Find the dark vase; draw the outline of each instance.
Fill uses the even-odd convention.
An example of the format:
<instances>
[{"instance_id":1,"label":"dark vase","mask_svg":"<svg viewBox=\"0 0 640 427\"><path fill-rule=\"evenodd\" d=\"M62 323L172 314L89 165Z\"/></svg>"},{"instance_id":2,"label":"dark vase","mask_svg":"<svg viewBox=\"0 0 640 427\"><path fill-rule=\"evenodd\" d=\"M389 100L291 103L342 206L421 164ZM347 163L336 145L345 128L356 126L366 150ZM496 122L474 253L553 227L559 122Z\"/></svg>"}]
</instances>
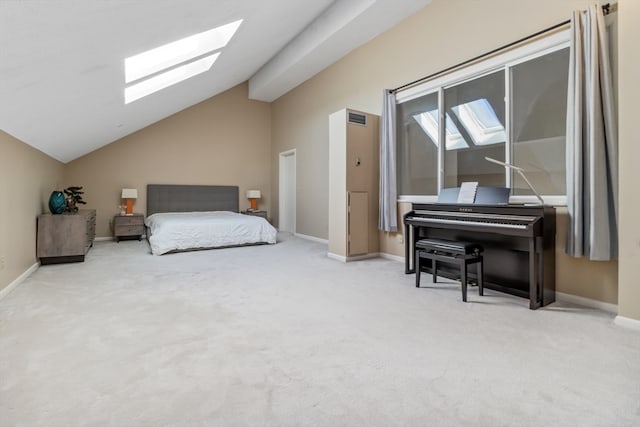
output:
<instances>
[{"instance_id":1,"label":"dark vase","mask_svg":"<svg viewBox=\"0 0 640 427\"><path fill-rule=\"evenodd\" d=\"M61 214L65 211L66 205L66 201L63 192L59 191L53 191L50 196L49 201L49 209L52 214Z\"/></svg>"}]
</instances>

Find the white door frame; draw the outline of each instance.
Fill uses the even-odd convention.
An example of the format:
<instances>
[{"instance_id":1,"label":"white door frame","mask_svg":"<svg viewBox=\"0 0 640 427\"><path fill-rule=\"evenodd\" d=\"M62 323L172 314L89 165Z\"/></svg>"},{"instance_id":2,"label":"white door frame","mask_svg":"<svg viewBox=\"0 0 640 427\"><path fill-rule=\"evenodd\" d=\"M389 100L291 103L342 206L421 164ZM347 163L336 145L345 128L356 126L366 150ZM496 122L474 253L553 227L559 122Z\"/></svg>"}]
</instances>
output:
<instances>
[{"instance_id":1,"label":"white door frame","mask_svg":"<svg viewBox=\"0 0 640 427\"><path fill-rule=\"evenodd\" d=\"M279 209L278 213L279 217L278 225L280 230L282 225L281 219L285 210L286 198L290 198L293 200L288 200L291 207L288 212L292 216L289 220L292 229L283 231L289 231L294 234L296 233L296 170L297 166L296 149L291 149L286 151L279 153ZM288 161L293 157L293 171L283 165ZM293 182L293 191L289 193L287 190L287 183Z\"/></svg>"}]
</instances>

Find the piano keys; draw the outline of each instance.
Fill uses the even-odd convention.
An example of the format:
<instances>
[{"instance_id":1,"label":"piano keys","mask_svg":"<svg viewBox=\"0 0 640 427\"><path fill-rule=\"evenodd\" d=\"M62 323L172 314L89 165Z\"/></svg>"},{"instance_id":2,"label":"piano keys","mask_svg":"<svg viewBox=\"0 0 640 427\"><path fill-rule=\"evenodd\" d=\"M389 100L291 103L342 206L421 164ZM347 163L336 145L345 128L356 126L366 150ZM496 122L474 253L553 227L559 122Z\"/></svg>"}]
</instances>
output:
<instances>
[{"instance_id":1,"label":"piano keys","mask_svg":"<svg viewBox=\"0 0 640 427\"><path fill-rule=\"evenodd\" d=\"M405 273L415 273L415 242L423 238L434 238L476 242L482 244L484 248L485 288L497 290L529 299L529 309L536 309L555 301L555 209L549 206L535 205L463 205L451 203L419 204L414 202L411 211L404 215L405 237ZM443 274L455 278L455 271L443 270Z\"/></svg>"}]
</instances>

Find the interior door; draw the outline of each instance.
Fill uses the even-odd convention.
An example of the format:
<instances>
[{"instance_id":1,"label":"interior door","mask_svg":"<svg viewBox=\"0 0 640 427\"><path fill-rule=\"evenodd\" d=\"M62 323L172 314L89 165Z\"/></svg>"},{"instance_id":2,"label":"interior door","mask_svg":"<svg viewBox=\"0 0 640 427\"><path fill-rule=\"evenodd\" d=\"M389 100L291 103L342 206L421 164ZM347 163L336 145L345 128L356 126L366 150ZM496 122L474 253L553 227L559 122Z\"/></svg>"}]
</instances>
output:
<instances>
[{"instance_id":1,"label":"interior door","mask_svg":"<svg viewBox=\"0 0 640 427\"><path fill-rule=\"evenodd\" d=\"M296 154L294 149L286 152L280 153L279 166L279 210L278 227L280 231L295 233L296 229Z\"/></svg>"}]
</instances>

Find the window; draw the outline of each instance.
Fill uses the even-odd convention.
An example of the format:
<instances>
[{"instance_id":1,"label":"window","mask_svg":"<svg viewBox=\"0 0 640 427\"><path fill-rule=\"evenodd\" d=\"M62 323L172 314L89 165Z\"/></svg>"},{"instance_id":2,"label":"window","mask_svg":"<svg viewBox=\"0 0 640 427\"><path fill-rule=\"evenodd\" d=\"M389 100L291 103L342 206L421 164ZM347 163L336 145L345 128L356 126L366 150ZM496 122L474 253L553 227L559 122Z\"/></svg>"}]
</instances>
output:
<instances>
[{"instance_id":1,"label":"window","mask_svg":"<svg viewBox=\"0 0 640 427\"><path fill-rule=\"evenodd\" d=\"M569 49L565 48L514 66L510 68L512 92L512 116L513 164L524 168L526 175L540 194L549 195L564 195L566 191L566 119L569 57ZM531 194L528 189L523 193L521 189L527 187L518 174L513 174L513 194Z\"/></svg>"},{"instance_id":2,"label":"window","mask_svg":"<svg viewBox=\"0 0 640 427\"><path fill-rule=\"evenodd\" d=\"M444 89L444 107L447 117L456 123L460 136L465 142L464 147L458 148L450 148L448 143L444 153L444 188L457 187L464 181L477 181L485 186L505 186L505 176L504 169L494 164L489 163L483 158L487 156L504 160L506 133L505 135L504 78L504 72L496 72Z\"/></svg>"},{"instance_id":3,"label":"window","mask_svg":"<svg viewBox=\"0 0 640 427\"><path fill-rule=\"evenodd\" d=\"M437 173L438 159L438 93L432 93L397 106L398 121L397 132L397 140L406 142L398 145L398 172L398 183L400 194L409 194L422 195L437 194L438 188L438 177Z\"/></svg>"},{"instance_id":4,"label":"window","mask_svg":"<svg viewBox=\"0 0 640 427\"><path fill-rule=\"evenodd\" d=\"M512 188L512 196L527 197L533 194L521 177L510 170L485 160L487 156L521 167L537 191L546 196L564 196L566 192L565 161L566 139L565 135L569 53L568 32L564 31L458 71L397 94L397 151L398 192L401 198L410 201L417 196L437 196L440 189L460 186L464 181L476 181L483 186L506 186Z\"/></svg>"}]
</instances>

